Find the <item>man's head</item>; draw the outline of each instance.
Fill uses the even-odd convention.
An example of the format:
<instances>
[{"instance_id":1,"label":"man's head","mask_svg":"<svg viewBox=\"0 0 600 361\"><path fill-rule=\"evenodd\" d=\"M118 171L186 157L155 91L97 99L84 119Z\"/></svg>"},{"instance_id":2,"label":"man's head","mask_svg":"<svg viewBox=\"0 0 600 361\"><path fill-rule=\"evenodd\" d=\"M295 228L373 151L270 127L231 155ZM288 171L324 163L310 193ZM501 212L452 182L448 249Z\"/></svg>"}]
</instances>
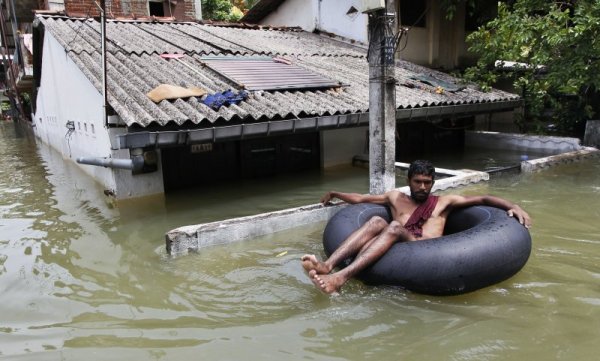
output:
<instances>
[{"instance_id":1,"label":"man's head","mask_svg":"<svg viewBox=\"0 0 600 361\"><path fill-rule=\"evenodd\" d=\"M429 161L421 160L414 160L411 164L408 170L408 183L411 193L411 198L417 202L420 203L424 202L428 198L434 183L435 173L435 169Z\"/></svg>"}]
</instances>

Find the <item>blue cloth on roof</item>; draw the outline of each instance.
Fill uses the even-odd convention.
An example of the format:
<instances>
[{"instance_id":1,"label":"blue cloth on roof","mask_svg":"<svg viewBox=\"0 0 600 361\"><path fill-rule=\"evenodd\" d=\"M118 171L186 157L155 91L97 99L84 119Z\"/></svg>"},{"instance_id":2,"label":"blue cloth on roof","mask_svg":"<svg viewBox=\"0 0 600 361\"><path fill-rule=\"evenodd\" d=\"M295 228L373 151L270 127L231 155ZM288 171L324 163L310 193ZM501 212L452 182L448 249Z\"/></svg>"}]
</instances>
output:
<instances>
[{"instance_id":1,"label":"blue cloth on roof","mask_svg":"<svg viewBox=\"0 0 600 361\"><path fill-rule=\"evenodd\" d=\"M207 95L202 102L211 108L216 111L217 110L224 105L227 106L234 104L238 104L248 98L248 92L243 90L237 93L231 90L228 90L223 92L219 92L212 94Z\"/></svg>"}]
</instances>

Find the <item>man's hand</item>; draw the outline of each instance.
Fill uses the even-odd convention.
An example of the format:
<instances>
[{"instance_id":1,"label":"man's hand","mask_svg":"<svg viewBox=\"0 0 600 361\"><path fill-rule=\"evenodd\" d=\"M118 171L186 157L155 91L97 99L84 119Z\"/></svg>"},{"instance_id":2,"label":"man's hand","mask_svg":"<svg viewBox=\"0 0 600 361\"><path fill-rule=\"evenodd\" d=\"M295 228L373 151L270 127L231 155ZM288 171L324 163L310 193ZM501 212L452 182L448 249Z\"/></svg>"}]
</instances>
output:
<instances>
[{"instance_id":1,"label":"man's hand","mask_svg":"<svg viewBox=\"0 0 600 361\"><path fill-rule=\"evenodd\" d=\"M507 213L510 217L514 217L518 219L518 221L522 224L527 228L531 228L531 219L527 212L526 212L521 208L519 206L515 206L507 211Z\"/></svg>"},{"instance_id":2,"label":"man's hand","mask_svg":"<svg viewBox=\"0 0 600 361\"><path fill-rule=\"evenodd\" d=\"M333 197L331 193L332 192L328 192L324 194L320 201L320 203L324 206L331 204L331 200Z\"/></svg>"}]
</instances>

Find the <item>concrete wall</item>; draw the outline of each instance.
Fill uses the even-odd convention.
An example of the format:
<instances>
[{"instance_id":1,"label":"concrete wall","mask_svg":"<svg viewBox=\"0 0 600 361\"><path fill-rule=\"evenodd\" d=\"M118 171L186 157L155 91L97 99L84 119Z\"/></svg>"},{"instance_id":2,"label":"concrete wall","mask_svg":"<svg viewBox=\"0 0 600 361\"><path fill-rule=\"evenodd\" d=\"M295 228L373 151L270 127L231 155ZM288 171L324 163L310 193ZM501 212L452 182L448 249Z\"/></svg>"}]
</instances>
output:
<instances>
[{"instance_id":1,"label":"concrete wall","mask_svg":"<svg viewBox=\"0 0 600 361\"><path fill-rule=\"evenodd\" d=\"M556 153L554 154L576 151L582 149L579 138L528 135L522 134L489 132L465 131L465 146L469 146L493 149L502 149L529 150L543 152Z\"/></svg>"},{"instance_id":2,"label":"concrete wall","mask_svg":"<svg viewBox=\"0 0 600 361\"><path fill-rule=\"evenodd\" d=\"M600 148L600 120L587 120L584 138L584 145Z\"/></svg>"},{"instance_id":3,"label":"concrete wall","mask_svg":"<svg viewBox=\"0 0 600 361\"><path fill-rule=\"evenodd\" d=\"M515 116L522 111L520 107L514 110L514 111L485 114L477 115L475 118L475 130L480 131L484 131L508 133L520 133L519 127L515 123Z\"/></svg>"},{"instance_id":4,"label":"concrete wall","mask_svg":"<svg viewBox=\"0 0 600 361\"><path fill-rule=\"evenodd\" d=\"M102 96L94 87L79 69L51 34L46 33L44 37L42 75L37 101L36 112L34 116L35 132L36 136L56 149L66 158L73 160L82 153L91 156L105 157L111 154L109 138L102 121ZM114 180L109 169L103 168L87 169L86 172L91 175L108 188L115 188ZM75 130L70 133L66 127L68 121L74 121Z\"/></svg>"},{"instance_id":5,"label":"concrete wall","mask_svg":"<svg viewBox=\"0 0 600 361\"><path fill-rule=\"evenodd\" d=\"M46 33L44 39L41 83L36 101L37 105L33 120L35 134L41 140L59 151L64 158L73 161L80 157L108 157L129 159L129 150L116 150L116 147L111 147L111 138L102 118L102 95L85 76L50 33ZM81 169L101 184L106 189L113 191L119 199L163 192L162 175L161 171L133 176L129 171L86 165L79 165ZM75 129L70 131L66 126L67 122L73 122ZM110 132L125 132L124 127Z\"/></svg>"},{"instance_id":6,"label":"concrete wall","mask_svg":"<svg viewBox=\"0 0 600 361\"><path fill-rule=\"evenodd\" d=\"M350 39L356 40L363 43L368 43L368 38L367 28L368 26L368 19L367 15L360 12L360 7L361 0L355 0L344 1L336 0L323 0L319 2L320 9L318 13L318 29L322 31L332 33ZM352 7L359 10L359 12L351 14L347 14L348 10Z\"/></svg>"},{"instance_id":7,"label":"concrete wall","mask_svg":"<svg viewBox=\"0 0 600 361\"><path fill-rule=\"evenodd\" d=\"M351 128L323 131L321 133L321 155L322 159L321 166L325 168L338 165L350 165L354 156L359 154L368 153L368 149L365 148L368 135L368 127L358 127L356 128Z\"/></svg>"},{"instance_id":8,"label":"concrete wall","mask_svg":"<svg viewBox=\"0 0 600 361\"><path fill-rule=\"evenodd\" d=\"M411 27L408 34L406 46L403 50L399 52L399 58L422 65L435 68L452 69L460 65L462 61L469 58L465 40L466 34L464 27L466 11L464 5L458 7L453 19L447 20L438 0L424 0L428 2L429 10L426 16L426 27ZM414 24L401 24L402 26L409 27ZM400 45L406 44L403 38ZM397 2L400 4L401 0Z\"/></svg>"},{"instance_id":9,"label":"concrete wall","mask_svg":"<svg viewBox=\"0 0 600 361\"><path fill-rule=\"evenodd\" d=\"M521 172L534 172L543 170L557 165L569 163L578 162L587 159L600 157L600 152L596 148L588 147L583 147L582 149L532 160L522 161L521 164Z\"/></svg>"},{"instance_id":10,"label":"concrete wall","mask_svg":"<svg viewBox=\"0 0 600 361\"><path fill-rule=\"evenodd\" d=\"M308 32L313 32L317 26L317 18L318 0L288 0L283 3L274 11L262 20L260 24L264 24L276 26L297 26Z\"/></svg>"},{"instance_id":11,"label":"concrete wall","mask_svg":"<svg viewBox=\"0 0 600 361\"><path fill-rule=\"evenodd\" d=\"M348 10L352 7L360 9L360 0L288 0L283 3L274 11L262 20L260 23L277 26L299 26L304 30L310 32L317 30L334 34L346 38L365 43L368 41L367 30L367 16L359 12L347 15Z\"/></svg>"}]
</instances>

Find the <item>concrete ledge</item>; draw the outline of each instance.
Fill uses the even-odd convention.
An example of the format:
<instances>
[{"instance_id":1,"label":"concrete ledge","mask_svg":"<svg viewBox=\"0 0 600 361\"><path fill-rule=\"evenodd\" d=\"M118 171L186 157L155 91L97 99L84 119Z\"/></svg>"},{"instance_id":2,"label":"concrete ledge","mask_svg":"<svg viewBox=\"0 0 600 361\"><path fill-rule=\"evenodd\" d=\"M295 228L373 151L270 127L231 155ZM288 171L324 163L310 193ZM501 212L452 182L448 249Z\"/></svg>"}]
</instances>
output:
<instances>
[{"instance_id":1,"label":"concrete ledge","mask_svg":"<svg viewBox=\"0 0 600 361\"><path fill-rule=\"evenodd\" d=\"M327 207L317 204L267 213L202 224L179 227L166 233L166 244L167 252L172 255L180 255L196 251L204 247L246 240L288 229L294 228L327 220L347 204L337 203Z\"/></svg>"},{"instance_id":2,"label":"concrete ledge","mask_svg":"<svg viewBox=\"0 0 600 361\"><path fill-rule=\"evenodd\" d=\"M311 205L255 215L202 224L185 226L170 231L165 235L167 252L175 256L197 251L202 248L215 245L219 245L256 238L265 235L314 223L327 221L337 212L347 205L344 203L337 203L325 207L320 204ZM462 171L455 171L436 168L436 172L444 174L452 173L454 176L436 181L434 191L457 187L490 179L489 175L484 172L466 170ZM407 194L410 192L408 186L397 189Z\"/></svg>"},{"instance_id":3,"label":"concrete ledge","mask_svg":"<svg viewBox=\"0 0 600 361\"><path fill-rule=\"evenodd\" d=\"M491 132L479 131L465 131L465 145L470 146L491 149L506 149L521 150L544 151L554 153L561 153L575 151L581 149L580 140L576 138L548 136L543 136L520 134Z\"/></svg>"},{"instance_id":4,"label":"concrete ledge","mask_svg":"<svg viewBox=\"0 0 600 361\"><path fill-rule=\"evenodd\" d=\"M584 147L583 149L575 151L560 154L532 160L524 161L521 162L521 172L533 172L548 168L555 165L574 162L593 157L600 157L600 152L598 149L590 147Z\"/></svg>"},{"instance_id":5,"label":"concrete ledge","mask_svg":"<svg viewBox=\"0 0 600 361\"><path fill-rule=\"evenodd\" d=\"M489 174L485 172L470 170L462 169L454 176L437 180L436 181L432 191L437 191L465 186L467 185L489 180Z\"/></svg>"}]
</instances>

